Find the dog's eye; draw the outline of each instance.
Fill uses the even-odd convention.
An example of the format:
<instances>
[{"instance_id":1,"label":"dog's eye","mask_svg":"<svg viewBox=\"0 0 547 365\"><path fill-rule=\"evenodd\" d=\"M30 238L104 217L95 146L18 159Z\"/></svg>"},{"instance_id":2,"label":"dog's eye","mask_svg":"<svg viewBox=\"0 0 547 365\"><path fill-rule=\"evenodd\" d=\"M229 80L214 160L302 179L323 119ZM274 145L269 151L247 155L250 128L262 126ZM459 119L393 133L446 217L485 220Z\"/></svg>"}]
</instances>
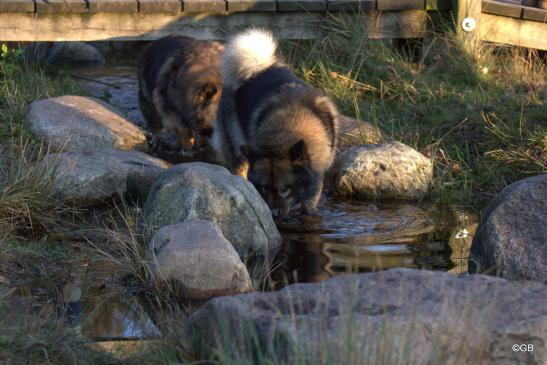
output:
<instances>
[{"instance_id":1,"label":"dog's eye","mask_svg":"<svg viewBox=\"0 0 547 365\"><path fill-rule=\"evenodd\" d=\"M290 188L286 188L286 189L281 190L279 194L281 197L285 199L289 197L291 193L291 189Z\"/></svg>"}]
</instances>

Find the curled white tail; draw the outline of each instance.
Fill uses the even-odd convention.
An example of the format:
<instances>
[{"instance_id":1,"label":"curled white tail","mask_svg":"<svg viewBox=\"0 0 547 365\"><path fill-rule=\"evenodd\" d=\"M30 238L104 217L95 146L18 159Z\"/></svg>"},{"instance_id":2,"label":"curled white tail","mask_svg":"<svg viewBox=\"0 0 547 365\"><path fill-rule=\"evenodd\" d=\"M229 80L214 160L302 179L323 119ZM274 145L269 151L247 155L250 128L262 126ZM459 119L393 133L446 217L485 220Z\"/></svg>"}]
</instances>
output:
<instances>
[{"instance_id":1,"label":"curled white tail","mask_svg":"<svg viewBox=\"0 0 547 365\"><path fill-rule=\"evenodd\" d=\"M277 62L276 52L277 48L277 43L270 32L262 29L251 28L235 36L228 44L225 50L222 61L222 72L225 85L229 87L236 88L244 81L249 79L257 74L273 65Z\"/></svg>"}]
</instances>

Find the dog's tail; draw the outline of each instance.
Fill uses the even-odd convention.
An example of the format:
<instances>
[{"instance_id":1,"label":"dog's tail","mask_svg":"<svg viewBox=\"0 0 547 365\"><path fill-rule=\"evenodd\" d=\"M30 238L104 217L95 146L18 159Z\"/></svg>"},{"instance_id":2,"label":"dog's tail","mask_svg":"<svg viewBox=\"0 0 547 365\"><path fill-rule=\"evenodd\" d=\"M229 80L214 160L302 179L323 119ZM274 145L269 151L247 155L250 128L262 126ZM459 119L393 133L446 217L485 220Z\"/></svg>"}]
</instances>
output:
<instances>
[{"instance_id":1,"label":"dog's tail","mask_svg":"<svg viewBox=\"0 0 547 365\"><path fill-rule=\"evenodd\" d=\"M223 55L222 62L222 72L225 86L235 89L239 87L243 82L249 79L278 62L276 54L277 48L277 43L269 31L261 29L251 28L235 36L228 44Z\"/></svg>"}]
</instances>

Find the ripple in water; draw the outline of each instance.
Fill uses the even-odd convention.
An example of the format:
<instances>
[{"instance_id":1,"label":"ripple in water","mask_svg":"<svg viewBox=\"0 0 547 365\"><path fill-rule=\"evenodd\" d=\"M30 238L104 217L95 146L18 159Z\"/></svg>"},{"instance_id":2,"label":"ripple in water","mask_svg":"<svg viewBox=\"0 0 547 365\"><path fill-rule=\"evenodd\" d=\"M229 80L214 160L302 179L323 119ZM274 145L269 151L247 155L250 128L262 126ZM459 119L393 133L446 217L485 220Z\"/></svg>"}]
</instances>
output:
<instances>
[{"instance_id":1,"label":"ripple in water","mask_svg":"<svg viewBox=\"0 0 547 365\"><path fill-rule=\"evenodd\" d=\"M467 236L463 238L458 233L465 227L477 221L474 215L454 207L441 207L431 204L387 203L339 202L329 199L316 215L293 217L279 225L284 241L283 247L276 259L273 274L278 287L293 282L317 282L342 273L354 273L380 270L397 267L464 272L460 261L454 260L449 242L459 239L471 239Z\"/></svg>"}]
</instances>

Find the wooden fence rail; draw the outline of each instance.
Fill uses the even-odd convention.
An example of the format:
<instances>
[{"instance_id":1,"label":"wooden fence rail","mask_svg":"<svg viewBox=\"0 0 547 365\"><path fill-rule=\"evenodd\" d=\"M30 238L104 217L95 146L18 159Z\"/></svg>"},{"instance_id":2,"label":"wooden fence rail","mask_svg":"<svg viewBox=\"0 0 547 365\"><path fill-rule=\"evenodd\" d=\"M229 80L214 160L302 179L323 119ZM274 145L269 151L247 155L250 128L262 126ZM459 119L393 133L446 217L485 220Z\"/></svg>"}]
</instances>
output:
<instances>
[{"instance_id":1,"label":"wooden fence rail","mask_svg":"<svg viewBox=\"0 0 547 365\"><path fill-rule=\"evenodd\" d=\"M448 18L450 10L459 30L463 18L467 16L477 18L477 29L469 34L482 40L543 49L547 49L547 10L527 7L490 0L0 0L0 41L46 41L153 40L172 33L177 33L202 38L222 39L242 29L252 26L267 27L279 38L321 38L326 30L321 25L327 13L354 12L367 26L371 38L422 38L431 30L431 20L443 15Z\"/></svg>"}]
</instances>

